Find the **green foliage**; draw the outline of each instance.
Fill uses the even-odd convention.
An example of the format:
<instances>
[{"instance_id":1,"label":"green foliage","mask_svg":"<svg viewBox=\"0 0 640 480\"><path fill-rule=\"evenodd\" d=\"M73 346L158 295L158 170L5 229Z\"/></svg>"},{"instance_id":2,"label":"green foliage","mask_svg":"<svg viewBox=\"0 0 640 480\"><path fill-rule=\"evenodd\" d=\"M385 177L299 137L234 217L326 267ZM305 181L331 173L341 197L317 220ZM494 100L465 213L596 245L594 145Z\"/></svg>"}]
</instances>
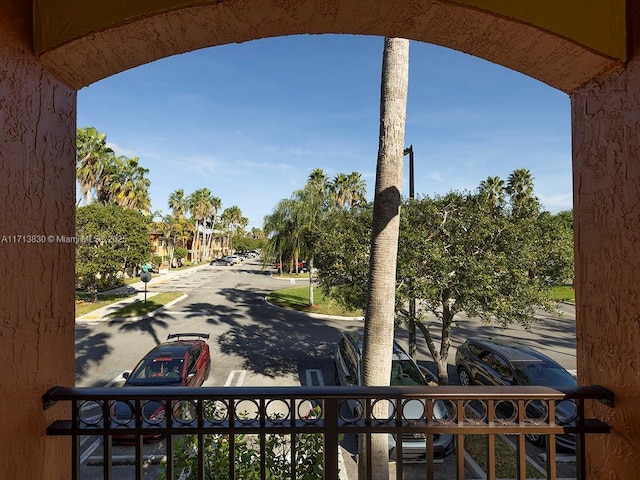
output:
<instances>
[{"instance_id":1,"label":"green foliage","mask_svg":"<svg viewBox=\"0 0 640 480\"><path fill-rule=\"evenodd\" d=\"M296 457L296 478L307 480L323 479L324 452L323 436L319 434L300 434L295 436ZM287 480L292 477L291 470L291 446L288 434L270 434L264 436L265 450L265 480ZM258 435L236 434L233 439L234 469L235 478L246 480L257 480L261 478L260 463L260 439ZM203 435L204 447L204 479L209 480L223 480L229 478L229 465L232 445L228 434ZM198 478L198 437L193 434L176 438L173 461L174 467L181 474L180 478L186 480ZM226 412L220 406L219 402L208 402L205 406L206 418L224 420ZM313 417L320 414L317 409L311 409L309 415ZM160 478L165 480L166 474L162 471Z\"/></svg>"},{"instance_id":2,"label":"green foliage","mask_svg":"<svg viewBox=\"0 0 640 480\"><path fill-rule=\"evenodd\" d=\"M232 239L233 246L236 251L243 252L257 250L261 250L265 244L265 240L249 236L242 234L238 234L233 236L233 241Z\"/></svg>"},{"instance_id":3,"label":"green foliage","mask_svg":"<svg viewBox=\"0 0 640 480\"><path fill-rule=\"evenodd\" d=\"M176 247L174 250L174 257L176 260L180 260L186 258L188 254L188 250L186 248L180 247Z\"/></svg>"},{"instance_id":4,"label":"green foliage","mask_svg":"<svg viewBox=\"0 0 640 480\"><path fill-rule=\"evenodd\" d=\"M488 323L494 321L502 325L517 322L527 325L532 321L536 308L554 309L548 292L549 278L538 273L543 271L542 264L548 257L548 242L541 241L539 233L545 216L534 215L514 218L506 209L489 204L476 194L452 192L444 196L423 199L406 203L403 209L398 267L398 278L412 280L400 284L397 297L402 305L410 296L420 299L424 307L447 324L458 313L464 311L467 315L481 318Z\"/></svg>"},{"instance_id":5,"label":"green foliage","mask_svg":"<svg viewBox=\"0 0 640 480\"><path fill-rule=\"evenodd\" d=\"M450 335L456 314L461 313L503 326L516 322L529 326L537 309L556 311L556 306L549 287L556 283L564 283L573 277L573 237L571 215L565 211L555 216L541 210L538 200L533 195L532 177L527 170L520 169L513 172L506 185L499 177L490 177L480 185L477 192L451 192L446 195L406 201L402 207L396 278L396 310L399 319L408 318L407 304L411 298L419 300L418 327L424 335L431 353L438 366L441 382L446 383L446 361ZM319 282L324 291L349 308L364 308L366 302L372 209L333 212L325 223L317 260ZM424 314L429 313L441 323L435 327L442 347L436 350L431 334L432 322Z\"/></svg>"},{"instance_id":6,"label":"green foliage","mask_svg":"<svg viewBox=\"0 0 640 480\"><path fill-rule=\"evenodd\" d=\"M347 210L338 210L333 212L323 225L323 230L318 251L320 252L316 260L319 284L325 295L330 296L350 310L365 310L369 263L370 238L373 212L372 205L368 205L362 208Z\"/></svg>"},{"instance_id":7,"label":"green foliage","mask_svg":"<svg viewBox=\"0 0 640 480\"><path fill-rule=\"evenodd\" d=\"M146 217L138 212L115 205L106 205L92 204L77 209L76 222L77 247L76 252L76 279L85 286L88 291L92 292L95 298L97 291L114 285L118 273L123 271L126 267L142 263L150 256L151 248L147 225L148 221Z\"/></svg>"}]
</instances>

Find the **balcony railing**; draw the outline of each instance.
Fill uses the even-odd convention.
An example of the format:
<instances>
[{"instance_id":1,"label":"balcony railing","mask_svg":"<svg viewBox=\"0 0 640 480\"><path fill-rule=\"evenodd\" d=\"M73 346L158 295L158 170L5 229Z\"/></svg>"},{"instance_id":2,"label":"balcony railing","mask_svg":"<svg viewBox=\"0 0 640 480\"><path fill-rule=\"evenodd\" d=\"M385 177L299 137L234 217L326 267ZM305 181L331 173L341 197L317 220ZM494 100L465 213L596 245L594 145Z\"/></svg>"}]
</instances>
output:
<instances>
[{"instance_id":1,"label":"balcony railing","mask_svg":"<svg viewBox=\"0 0 640 480\"><path fill-rule=\"evenodd\" d=\"M153 437L162 437L166 456L165 473L169 480L185 474L183 467L174 465L174 458L185 445L179 441L189 436L196 440L189 455L196 459L189 478L207 479L207 444L213 438L229 444L225 451L229 479L238 478L235 466L247 459L237 458L235 444L238 438L253 438L258 454L255 463L261 479L272 475L267 439L274 435L287 439L287 469L282 478L309 478L296 459L309 454L296 440L314 433L323 454L315 470L317 477L332 480L339 478L338 446L343 436L358 433L368 447L366 458L371 472L371 434L392 435L396 462L395 478L403 478L403 460L416 453L416 440L421 446L426 478L433 479L438 475L434 459L444 435L455 439L452 455L456 463L456 478L463 479L465 468L465 436L483 434L486 438L486 478L496 478L496 438L501 435L515 435L515 458L518 478L525 478L527 457L525 435L537 434L546 436L546 478L557 478L556 443L576 445L576 478L586 478L584 447L586 434L607 434L610 428L599 420L585 418L585 402L596 400L613 407L612 393L598 386L558 390L542 387L442 387L433 388L412 387L223 387L183 388L179 387L77 388L54 387L43 396L44 408L51 408L57 401L71 402L71 419L54 421L47 429L47 436L71 436L73 457L71 479L81 479L81 438L92 436L102 439L104 460L103 478L112 478L112 440L126 439L136 446L133 461L136 478L144 478L143 440ZM379 410L380 401L388 414L377 418L371 413ZM447 414L435 414L444 406Z\"/></svg>"}]
</instances>

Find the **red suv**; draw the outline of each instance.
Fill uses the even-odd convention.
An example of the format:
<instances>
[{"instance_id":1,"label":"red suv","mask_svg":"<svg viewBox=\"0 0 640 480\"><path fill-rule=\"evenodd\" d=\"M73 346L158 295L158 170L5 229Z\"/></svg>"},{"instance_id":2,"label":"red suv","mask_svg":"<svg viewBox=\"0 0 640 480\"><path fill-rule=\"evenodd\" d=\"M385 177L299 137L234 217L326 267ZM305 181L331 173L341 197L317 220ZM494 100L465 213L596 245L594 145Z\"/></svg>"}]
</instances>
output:
<instances>
[{"instance_id":1,"label":"red suv","mask_svg":"<svg viewBox=\"0 0 640 480\"><path fill-rule=\"evenodd\" d=\"M126 380L124 386L163 386L167 385L184 386L201 386L206 380L209 374L211 361L209 347L206 341L210 334L191 333L168 334L168 341L158 345L145 355L131 373L126 372L122 375ZM186 337L196 337L188 339Z\"/></svg>"},{"instance_id":2,"label":"red suv","mask_svg":"<svg viewBox=\"0 0 640 480\"><path fill-rule=\"evenodd\" d=\"M139 386L182 386L195 387L202 386L209 376L211 360L209 347L206 341L210 334L194 333L178 333L168 335L168 341L160 344L147 353L131 372L124 372L123 377L127 380L122 387ZM111 418L114 424L128 427L135 424L134 407L133 402L117 401L112 405ZM165 414L165 407L163 402L155 401L144 402L142 409L143 421L150 424L159 425L164 422ZM114 441L129 442L134 440L133 435L113 435ZM162 435L152 435L144 439L158 439Z\"/></svg>"}]
</instances>

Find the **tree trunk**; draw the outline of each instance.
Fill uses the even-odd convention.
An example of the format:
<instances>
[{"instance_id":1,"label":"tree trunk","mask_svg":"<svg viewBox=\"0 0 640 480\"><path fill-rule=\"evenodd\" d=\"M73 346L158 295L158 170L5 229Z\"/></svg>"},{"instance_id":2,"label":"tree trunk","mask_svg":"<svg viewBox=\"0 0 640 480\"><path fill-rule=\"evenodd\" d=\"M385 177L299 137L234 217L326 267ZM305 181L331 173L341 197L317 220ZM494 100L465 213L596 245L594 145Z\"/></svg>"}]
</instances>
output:
<instances>
[{"instance_id":1,"label":"tree trunk","mask_svg":"<svg viewBox=\"0 0 640 480\"><path fill-rule=\"evenodd\" d=\"M312 273L313 267L313 256L312 254L307 265L307 270L309 281L309 307L313 307L314 305L314 300L313 281L313 277Z\"/></svg>"},{"instance_id":2,"label":"tree trunk","mask_svg":"<svg viewBox=\"0 0 640 480\"><path fill-rule=\"evenodd\" d=\"M403 166L404 138L408 84L409 40L385 37L382 69L380 131L376 178L370 258L370 266L365 321L363 355L363 384L367 386L389 386L390 380L392 347L394 334L395 290ZM380 480L389 478L388 435L378 434L371 436L372 470L367 473L366 437L361 435L359 446L358 473L360 479ZM378 402L372 414L378 418L386 418L388 414L387 402Z\"/></svg>"}]
</instances>

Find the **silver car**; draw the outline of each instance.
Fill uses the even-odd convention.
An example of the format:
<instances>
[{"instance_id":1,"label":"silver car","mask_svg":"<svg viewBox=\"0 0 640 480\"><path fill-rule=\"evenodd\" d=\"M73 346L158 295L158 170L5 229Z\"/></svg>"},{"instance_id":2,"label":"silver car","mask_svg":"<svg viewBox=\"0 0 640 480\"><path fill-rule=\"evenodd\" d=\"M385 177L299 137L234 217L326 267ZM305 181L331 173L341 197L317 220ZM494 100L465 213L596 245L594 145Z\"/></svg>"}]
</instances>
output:
<instances>
[{"instance_id":1,"label":"silver car","mask_svg":"<svg viewBox=\"0 0 640 480\"><path fill-rule=\"evenodd\" d=\"M361 386L362 372L361 364L363 343L363 330L344 332L340 341L337 346L334 360L336 385L349 386ZM427 381L421 370L400 345L394 341L392 359L392 369L390 381L390 386L409 385L422 385L426 387L432 385L432 381ZM426 444L425 437L421 435L407 434L402 437L403 462L424 461L426 457ZM444 458L454 450L454 439L452 434L435 434L434 439L434 455L438 458ZM404 406L403 415L408 419L420 418L424 413L425 409L422 402L415 401L419 403L408 402ZM442 420L449 418L449 414L444 404L440 401L435 401L433 406L434 418ZM355 416L360 417L362 410L362 405L356 400L351 400L349 406ZM389 454L391 460L395 460L395 451L396 441L394 435L389 435Z\"/></svg>"}]
</instances>

